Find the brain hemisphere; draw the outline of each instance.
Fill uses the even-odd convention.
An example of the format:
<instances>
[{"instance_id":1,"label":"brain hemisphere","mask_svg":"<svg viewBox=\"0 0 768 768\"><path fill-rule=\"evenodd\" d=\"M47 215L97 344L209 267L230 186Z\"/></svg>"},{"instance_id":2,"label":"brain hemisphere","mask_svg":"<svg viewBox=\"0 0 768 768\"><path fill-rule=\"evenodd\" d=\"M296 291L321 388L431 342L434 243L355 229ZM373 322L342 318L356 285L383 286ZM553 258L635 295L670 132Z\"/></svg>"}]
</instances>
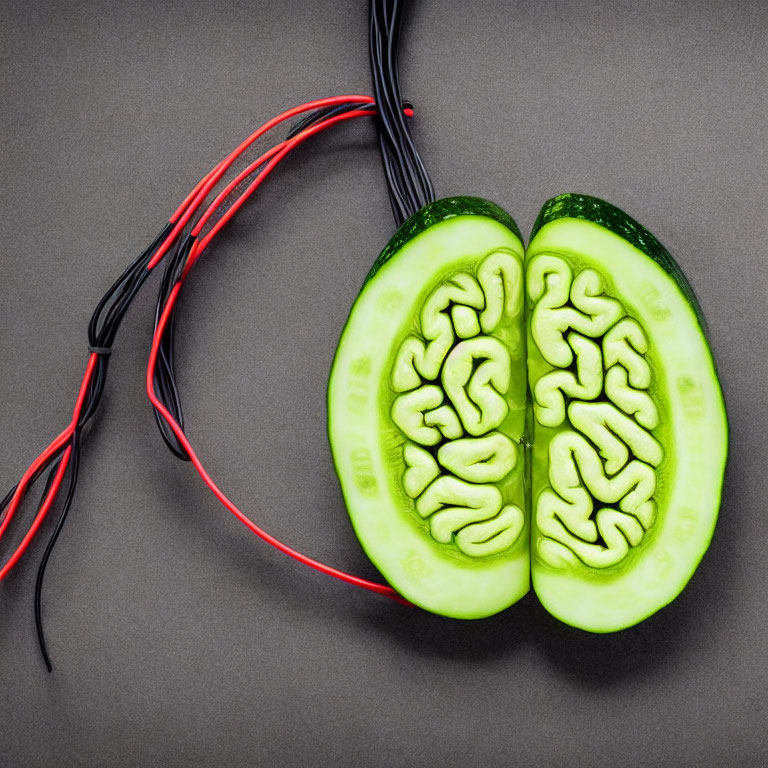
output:
<instances>
[{"instance_id":1,"label":"brain hemisphere","mask_svg":"<svg viewBox=\"0 0 768 768\"><path fill-rule=\"evenodd\" d=\"M403 451L405 470L401 481L418 517L427 521L433 540L456 548L464 554L476 558L497 555L515 544L525 524L522 509L505 498L505 479L518 463L518 444L502 431L509 409L507 399L512 373L510 350L495 334L520 321L523 308L523 284L520 260L509 251L493 251L482 260L474 273L465 269L431 290L417 316L419 332L409 334L399 346L392 366L390 385L394 396L390 411L391 419L407 439Z\"/></svg>"},{"instance_id":2,"label":"brain hemisphere","mask_svg":"<svg viewBox=\"0 0 768 768\"><path fill-rule=\"evenodd\" d=\"M535 501L539 557L555 567L581 562L596 569L618 565L654 523L656 508L657 469L663 460L662 446L651 433L659 424L658 409L649 392L653 375L647 359L648 340L639 322L628 316L620 301L606 294L600 274L591 269L583 269L575 275L566 260L552 255L539 255L528 265L527 287L533 306L529 321L532 340L542 360L543 373L530 374L538 436L548 441L548 479Z\"/></svg>"}]
</instances>

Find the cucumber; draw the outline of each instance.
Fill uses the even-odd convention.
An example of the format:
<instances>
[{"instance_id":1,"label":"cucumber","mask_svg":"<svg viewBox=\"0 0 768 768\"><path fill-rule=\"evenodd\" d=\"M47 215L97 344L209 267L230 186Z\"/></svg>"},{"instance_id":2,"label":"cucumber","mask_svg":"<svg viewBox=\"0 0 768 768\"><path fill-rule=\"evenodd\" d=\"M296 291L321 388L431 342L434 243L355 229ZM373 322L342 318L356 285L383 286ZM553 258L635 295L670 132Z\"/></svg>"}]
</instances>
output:
<instances>
[{"instance_id":1,"label":"cucumber","mask_svg":"<svg viewBox=\"0 0 768 768\"><path fill-rule=\"evenodd\" d=\"M526 418L526 368L523 288L523 247L516 225L501 208L478 198L455 198L434 202L406 221L375 264L351 310L333 362L328 391L329 435L334 461L351 521L364 550L391 585L410 601L430 611L458 618L478 618L494 614L515 602L530 589L528 518L525 513L523 438Z\"/></svg>"},{"instance_id":2,"label":"cucumber","mask_svg":"<svg viewBox=\"0 0 768 768\"><path fill-rule=\"evenodd\" d=\"M594 632L611 632L636 624L673 600L686 585L708 547L718 514L728 440L725 407L699 304L680 267L650 233L617 208L604 201L582 195L562 195L544 204L526 253L529 380L533 397L531 455L532 580L535 592L548 611L566 623Z\"/></svg>"},{"instance_id":3,"label":"cucumber","mask_svg":"<svg viewBox=\"0 0 768 768\"><path fill-rule=\"evenodd\" d=\"M332 369L328 392L330 444L348 511L361 545L389 583L406 598L429 611L457 618L481 618L510 606L532 587L547 610L566 623L594 632L612 632L637 623L671 601L687 583L708 546L717 517L727 448L727 420L701 308L681 269L653 236L612 204L582 195L561 195L543 206L524 259L520 233L509 215L493 204L476 198L453 198L430 204L404 224L374 264L345 324Z\"/></svg>"}]
</instances>

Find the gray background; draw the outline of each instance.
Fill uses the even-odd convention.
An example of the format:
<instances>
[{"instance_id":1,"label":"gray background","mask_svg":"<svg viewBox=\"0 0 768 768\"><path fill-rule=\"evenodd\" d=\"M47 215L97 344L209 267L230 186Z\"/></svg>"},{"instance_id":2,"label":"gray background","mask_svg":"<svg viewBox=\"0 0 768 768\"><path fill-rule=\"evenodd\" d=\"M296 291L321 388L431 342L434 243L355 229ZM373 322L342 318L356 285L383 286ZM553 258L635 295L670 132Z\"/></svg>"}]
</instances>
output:
<instances>
[{"instance_id":1,"label":"gray background","mask_svg":"<svg viewBox=\"0 0 768 768\"><path fill-rule=\"evenodd\" d=\"M100 418L88 437L77 501L49 568L44 607L55 674L46 675L33 638L32 594L41 541L0 588L0 763L4 766L434 765L531 766L767 766L768 762L768 563L766 553L768 381L766 314L768 8L760 1L422 2L411 8L403 49L403 89L419 111L413 129L440 194L477 194L501 203L527 233L542 202L561 191L583 191L609 199L649 226L680 260L706 309L729 408L732 436L722 513L712 548L677 602L636 628L612 636L593 636L562 626L529 597L495 618L474 623L451 622L354 590L295 565L259 542L217 504L189 467L175 460L159 440L142 388L156 282L139 297L122 329ZM156 232L195 180L251 129L290 104L327 94L369 91L365 2L8 2L1 3L0 468L9 487L43 445L66 424L85 359L85 324L100 294ZM324 396L334 345L364 274L394 230L371 124L360 120L307 146L277 173L192 276L181 308L180 375L191 437L211 472L254 519L301 550L355 572L376 578L348 524L326 442Z\"/></svg>"}]
</instances>

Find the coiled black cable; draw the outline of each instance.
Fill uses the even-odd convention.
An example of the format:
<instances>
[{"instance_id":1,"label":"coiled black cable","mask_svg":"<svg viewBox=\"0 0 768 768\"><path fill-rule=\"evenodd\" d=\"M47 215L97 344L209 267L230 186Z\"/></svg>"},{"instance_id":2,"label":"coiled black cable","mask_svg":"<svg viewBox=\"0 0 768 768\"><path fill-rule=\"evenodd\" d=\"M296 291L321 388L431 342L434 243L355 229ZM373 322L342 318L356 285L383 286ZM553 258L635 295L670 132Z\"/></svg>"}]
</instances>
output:
<instances>
[{"instance_id":1,"label":"coiled black cable","mask_svg":"<svg viewBox=\"0 0 768 768\"><path fill-rule=\"evenodd\" d=\"M176 307L174 308L162 337L154 377L155 390L159 399L180 426L185 428L180 394L176 378L175 359ZM171 254L167 257L162 281L158 291L154 327L156 331L160 318L161 312L183 269L195 239L189 235L177 241ZM286 139L291 139L314 124L335 116L358 110L370 110L370 103L350 102L313 111L297 121L289 130ZM166 421L155 407L154 414L162 438L171 452L180 460L189 461L187 453ZM390 168L392 177L396 177L396 168L391 159L386 159L384 168ZM402 113L410 104L403 103L399 105L400 122L405 125ZM399 91L393 90L394 98L399 97Z\"/></svg>"},{"instance_id":2,"label":"coiled black cable","mask_svg":"<svg viewBox=\"0 0 768 768\"><path fill-rule=\"evenodd\" d=\"M401 97L398 67L398 54L404 7L403 0L371 0L369 38L371 67L377 111L376 117L382 161L393 213L398 226L435 198L434 186L413 141L404 110L411 106ZM159 399L183 429L183 413L175 369L175 354L176 309L174 308L162 338L154 382ZM165 304L194 241L188 237L177 243L173 255L169 258L158 294L155 322L155 330L159 321L161 309ZM366 104L350 102L314 111L296 122L288 132L288 140L319 121L351 111L371 108ZM174 455L187 462L189 458L168 424L155 408L155 418L163 440Z\"/></svg>"}]
</instances>

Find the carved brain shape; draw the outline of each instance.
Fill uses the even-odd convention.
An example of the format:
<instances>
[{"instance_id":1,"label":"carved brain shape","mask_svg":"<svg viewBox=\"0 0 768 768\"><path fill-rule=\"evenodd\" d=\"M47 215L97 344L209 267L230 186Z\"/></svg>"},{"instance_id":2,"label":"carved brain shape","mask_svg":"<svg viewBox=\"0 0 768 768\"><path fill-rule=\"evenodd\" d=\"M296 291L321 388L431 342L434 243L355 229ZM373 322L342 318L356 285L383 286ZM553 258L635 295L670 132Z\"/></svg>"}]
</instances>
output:
<instances>
[{"instance_id":1,"label":"carved brain shape","mask_svg":"<svg viewBox=\"0 0 768 768\"><path fill-rule=\"evenodd\" d=\"M419 333L408 334L397 349L391 375L392 400L391 418L405 437L403 489L414 502L415 513L428 523L430 535L438 542L452 546L470 557L486 557L505 551L517 541L524 526L524 511L505 497L503 482L517 465L519 445L506 433L503 426L509 411L507 397L513 373L509 348L499 336L522 312L522 276L519 260L511 253L496 250L480 262L475 273L460 271L430 291L418 316Z\"/></svg>"},{"instance_id":2,"label":"carved brain shape","mask_svg":"<svg viewBox=\"0 0 768 768\"><path fill-rule=\"evenodd\" d=\"M578 560L596 569L616 565L640 542L655 520L656 469L664 457L661 446L651 433L658 423L658 409L649 392L652 382L646 333L617 300L606 294L600 274L587 268L574 275L566 260L550 255L537 257L529 266L527 288L532 301L531 338L549 371L531 380L535 421L544 428L558 429L549 442L549 485L538 494L535 506L539 556L555 568ZM520 265L513 255L499 251L486 256L474 273L459 271L429 293L418 316L420 333L409 333L398 348L392 368L392 420L405 437L403 487L434 540L454 547L470 557L487 557L514 545L524 526L524 513L503 494L503 481L517 465L520 446L502 429L509 410L507 396L513 374L509 347L495 334L520 316L522 285Z\"/></svg>"},{"instance_id":3,"label":"carved brain shape","mask_svg":"<svg viewBox=\"0 0 768 768\"><path fill-rule=\"evenodd\" d=\"M535 418L539 426L555 429L568 422L548 440L548 484L540 491L535 502L538 557L555 568L580 561L593 568L605 568L619 564L641 541L656 519L656 469L663 460L663 448L651 433L658 423L658 409L649 391L652 384L651 367L647 361L648 341L641 324L627 316L623 304L605 293L601 276L592 269L584 269L575 276L566 260L553 255L541 255L531 261L527 276L527 291L532 300L531 335L546 372L530 376Z\"/></svg>"},{"instance_id":4,"label":"carved brain shape","mask_svg":"<svg viewBox=\"0 0 768 768\"><path fill-rule=\"evenodd\" d=\"M568 194L549 201L541 211L526 250L513 221L499 208L479 199L453 198L433 203L406 222L380 256L356 301L338 348L329 388L329 435L347 509L363 548L388 582L407 599L436 613L463 618L486 617L514 603L532 587L548 612L575 626L604 633L633 625L673 600L689 580L709 544L717 517L727 448L727 424L723 400L697 302L678 265L646 229L603 200Z\"/></svg>"}]
</instances>

